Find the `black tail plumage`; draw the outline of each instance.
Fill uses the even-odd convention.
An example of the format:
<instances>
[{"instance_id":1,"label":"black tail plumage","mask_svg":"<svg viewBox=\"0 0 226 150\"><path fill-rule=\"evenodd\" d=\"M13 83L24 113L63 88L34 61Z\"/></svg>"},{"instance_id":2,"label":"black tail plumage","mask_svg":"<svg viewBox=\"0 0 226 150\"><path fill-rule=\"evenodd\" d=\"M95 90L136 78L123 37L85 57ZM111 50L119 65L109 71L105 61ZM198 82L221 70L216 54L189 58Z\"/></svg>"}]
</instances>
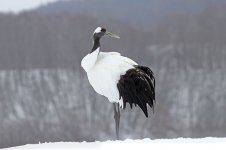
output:
<instances>
[{"instance_id":1,"label":"black tail plumage","mask_svg":"<svg viewBox=\"0 0 226 150\"><path fill-rule=\"evenodd\" d=\"M138 105L143 111L146 117L148 117L147 107L147 103L154 111L155 91L155 80L154 75L151 69L147 67L143 66L135 66L135 68L128 70L125 75L122 75L117 85L119 91L120 97L118 98L122 97L123 101L123 108L127 107L126 106L126 103L130 103L131 109L133 104Z\"/></svg>"}]
</instances>

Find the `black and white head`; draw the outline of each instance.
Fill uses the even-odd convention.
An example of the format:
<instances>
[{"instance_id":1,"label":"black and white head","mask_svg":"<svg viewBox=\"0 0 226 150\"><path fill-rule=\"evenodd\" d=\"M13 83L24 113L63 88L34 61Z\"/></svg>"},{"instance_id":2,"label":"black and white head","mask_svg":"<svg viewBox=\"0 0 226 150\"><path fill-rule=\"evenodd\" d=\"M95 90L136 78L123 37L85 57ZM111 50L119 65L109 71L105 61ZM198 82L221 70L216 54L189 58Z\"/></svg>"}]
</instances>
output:
<instances>
[{"instance_id":1,"label":"black and white head","mask_svg":"<svg viewBox=\"0 0 226 150\"><path fill-rule=\"evenodd\" d=\"M93 37L93 44L94 44L92 49L91 52L96 51L94 50L100 49L100 38L104 36L108 36L113 37L119 39L120 37L106 30L105 28L98 27L94 30Z\"/></svg>"},{"instance_id":2,"label":"black and white head","mask_svg":"<svg viewBox=\"0 0 226 150\"><path fill-rule=\"evenodd\" d=\"M101 37L105 36L108 36L113 37L119 39L120 37L106 30L106 29L101 27L97 27L94 32L93 35L94 40L98 39L98 41Z\"/></svg>"}]
</instances>

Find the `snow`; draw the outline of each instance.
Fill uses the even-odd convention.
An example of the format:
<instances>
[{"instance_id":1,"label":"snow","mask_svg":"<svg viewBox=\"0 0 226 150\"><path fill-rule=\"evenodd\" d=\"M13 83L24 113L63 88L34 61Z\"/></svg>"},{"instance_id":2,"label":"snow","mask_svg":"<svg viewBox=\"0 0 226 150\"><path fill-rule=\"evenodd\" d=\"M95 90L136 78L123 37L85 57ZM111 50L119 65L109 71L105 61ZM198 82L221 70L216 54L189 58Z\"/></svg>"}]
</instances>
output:
<instances>
[{"instance_id":1,"label":"snow","mask_svg":"<svg viewBox=\"0 0 226 150\"><path fill-rule=\"evenodd\" d=\"M63 142L51 143L33 144L29 144L24 146L20 146L11 148L7 148L10 150L17 149L71 149L90 149L107 150L112 149L116 150L121 149L130 149L128 150L134 149L138 150L145 149L154 149L158 150L165 149L181 150L182 149L200 149L198 150L204 149L206 150L211 149L211 150L215 149L219 150L221 149L225 149L226 143L226 138L218 138L206 137L208 138L194 139L187 138L169 139L163 139L153 140L149 139L137 140L130 140L130 139L122 141L114 141L98 142L100 141L94 142Z\"/></svg>"}]
</instances>

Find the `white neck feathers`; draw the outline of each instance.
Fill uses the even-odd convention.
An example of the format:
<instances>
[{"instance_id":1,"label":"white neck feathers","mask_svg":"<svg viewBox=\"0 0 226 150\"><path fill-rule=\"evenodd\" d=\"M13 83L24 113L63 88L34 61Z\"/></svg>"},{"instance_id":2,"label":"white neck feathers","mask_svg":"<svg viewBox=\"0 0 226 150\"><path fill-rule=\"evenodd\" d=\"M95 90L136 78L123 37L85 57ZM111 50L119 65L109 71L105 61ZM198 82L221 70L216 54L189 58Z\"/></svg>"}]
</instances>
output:
<instances>
[{"instance_id":1,"label":"white neck feathers","mask_svg":"<svg viewBox=\"0 0 226 150\"><path fill-rule=\"evenodd\" d=\"M98 55L100 50L100 48L99 46L96 50L91 53L90 53L83 58L81 64L82 67L86 72L90 70L95 64L97 60Z\"/></svg>"}]
</instances>

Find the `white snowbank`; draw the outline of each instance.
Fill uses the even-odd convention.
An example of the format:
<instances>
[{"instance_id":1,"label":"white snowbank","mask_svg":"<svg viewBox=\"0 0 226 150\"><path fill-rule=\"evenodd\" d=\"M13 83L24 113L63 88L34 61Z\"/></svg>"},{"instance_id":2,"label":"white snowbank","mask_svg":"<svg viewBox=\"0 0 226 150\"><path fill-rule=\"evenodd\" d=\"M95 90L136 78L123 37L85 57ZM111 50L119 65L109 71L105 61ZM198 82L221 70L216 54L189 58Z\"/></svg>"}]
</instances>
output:
<instances>
[{"instance_id":1,"label":"white snowbank","mask_svg":"<svg viewBox=\"0 0 226 150\"><path fill-rule=\"evenodd\" d=\"M169 150L171 149L175 150L188 149L193 150L197 149L201 150L203 149L207 150L209 149L213 150L226 149L226 138L213 138L207 137L209 138L195 139L186 138L170 139L149 140L151 139L136 140L114 141L98 142L100 141L94 142L61 142L53 143L31 144L17 147L9 148L10 150L17 149L77 149L90 149L107 150L112 149L116 150L120 149L129 150L133 149L140 150L158 150L165 149Z\"/></svg>"}]
</instances>

